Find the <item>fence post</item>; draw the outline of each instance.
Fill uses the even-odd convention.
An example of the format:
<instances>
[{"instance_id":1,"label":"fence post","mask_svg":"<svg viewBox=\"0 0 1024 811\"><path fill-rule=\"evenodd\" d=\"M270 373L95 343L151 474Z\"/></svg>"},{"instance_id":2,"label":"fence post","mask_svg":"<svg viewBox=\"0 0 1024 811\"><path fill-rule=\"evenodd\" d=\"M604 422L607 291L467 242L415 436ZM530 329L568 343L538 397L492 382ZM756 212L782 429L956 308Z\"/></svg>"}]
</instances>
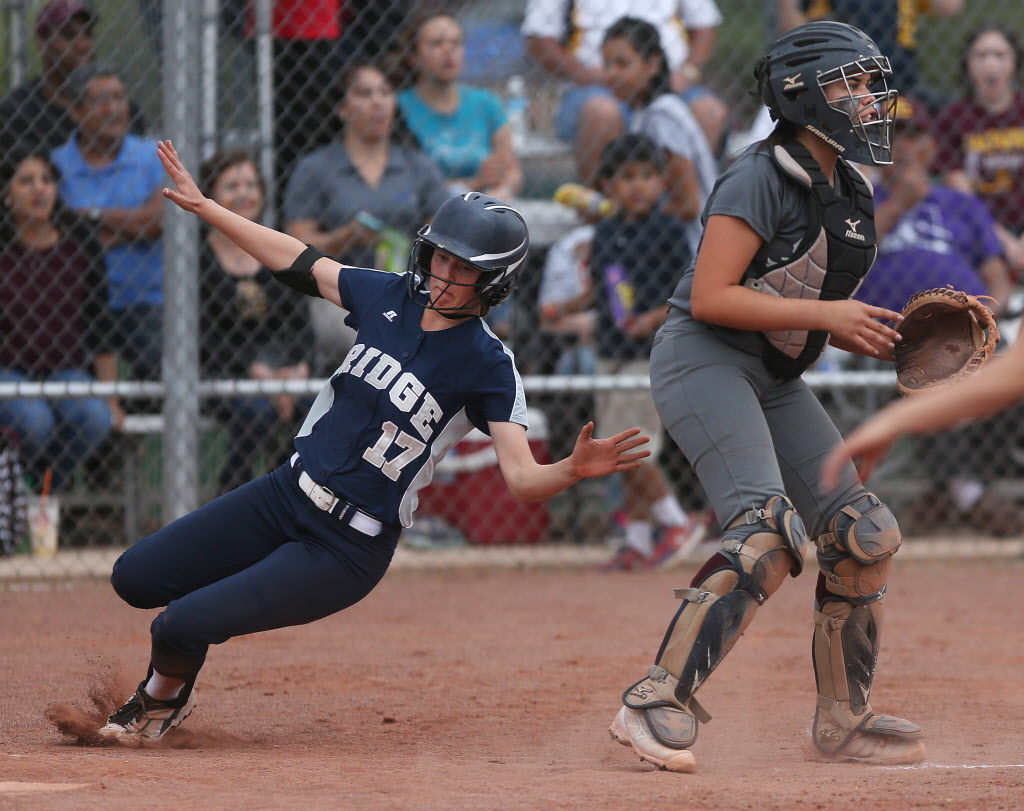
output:
<instances>
[{"instance_id":1,"label":"fence post","mask_svg":"<svg viewBox=\"0 0 1024 811\"><path fill-rule=\"evenodd\" d=\"M168 205L165 219L164 242L164 323L163 376L165 383L163 455L163 508L165 521L170 521L196 508L199 494L198 479L199 431L197 290L198 224L196 217ZM198 122L199 86L197 45L199 37L195 4L164 0L164 69L163 82L164 104L164 136L172 140L186 165L194 172L199 154Z\"/></svg>"}]
</instances>

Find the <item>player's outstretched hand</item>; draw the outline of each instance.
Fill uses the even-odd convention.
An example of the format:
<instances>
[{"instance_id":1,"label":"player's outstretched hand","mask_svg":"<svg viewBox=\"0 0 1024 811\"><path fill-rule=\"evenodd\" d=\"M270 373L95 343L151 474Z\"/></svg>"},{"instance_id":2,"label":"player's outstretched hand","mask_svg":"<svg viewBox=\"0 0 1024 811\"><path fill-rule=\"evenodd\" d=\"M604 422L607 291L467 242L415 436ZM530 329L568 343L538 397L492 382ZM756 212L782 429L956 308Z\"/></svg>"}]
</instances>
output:
<instances>
[{"instance_id":1,"label":"player's outstretched hand","mask_svg":"<svg viewBox=\"0 0 1024 811\"><path fill-rule=\"evenodd\" d=\"M877 465L887 454L892 444L899 434L889 418L889 414L883 410L856 429L840 444L832 451L823 464L821 475L822 486L827 492L835 489L841 479L844 468L852 460L862 481L866 482Z\"/></svg>"},{"instance_id":2,"label":"player's outstretched hand","mask_svg":"<svg viewBox=\"0 0 1024 811\"><path fill-rule=\"evenodd\" d=\"M200 206L206 198L201 192L190 174L185 168L171 142L167 140L158 142L158 155L160 160L175 186L175 189L166 188L162 190L163 195L183 209L192 213L197 213Z\"/></svg>"},{"instance_id":3,"label":"player's outstretched hand","mask_svg":"<svg viewBox=\"0 0 1024 811\"><path fill-rule=\"evenodd\" d=\"M651 455L650 449L636 450L650 441L649 437L641 435L641 430L638 426L604 439L593 438L594 424L591 420L583 426L577 438L570 460L574 474L582 478L594 478L638 467L643 459Z\"/></svg>"}]
</instances>

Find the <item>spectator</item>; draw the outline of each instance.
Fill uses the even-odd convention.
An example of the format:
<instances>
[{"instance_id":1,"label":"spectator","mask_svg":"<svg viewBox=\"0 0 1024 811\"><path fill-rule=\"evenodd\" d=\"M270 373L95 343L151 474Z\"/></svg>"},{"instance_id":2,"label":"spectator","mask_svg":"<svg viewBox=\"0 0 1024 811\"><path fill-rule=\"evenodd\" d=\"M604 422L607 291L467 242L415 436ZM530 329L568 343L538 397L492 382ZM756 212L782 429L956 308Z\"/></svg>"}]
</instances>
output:
<instances>
[{"instance_id":1,"label":"spectator","mask_svg":"<svg viewBox=\"0 0 1024 811\"><path fill-rule=\"evenodd\" d=\"M715 182L717 167L702 131L689 108L671 88L667 59L661 45L657 28L639 18L623 17L608 27L602 47L606 78L617 97L629 105L631 112L629 129L651 137L666 152L667 196L663 208L666 213L686 222L690 250L696 254L701 232L700 214Z\"/></svg>"},{"instance_id":2,"label":"spectator","mask_svg":"<svg viewBox=\"0 0 1024 811\"><path fill-rule=\"evenodd\" d=\"M343 125L341 136L300 159L287 187L284 209L287 233L350 266L375 267L375 249L381 235L362 222L377 222L411 238L447 196L442 175L434 163L420 151L393 142L396 100L392 86L378 67L368 63L355 63L340 76L341 99L335 113ZM345 331L333 308L314 300L313 325L317 338L321 369L332 369L341 363L351 343L351 333Z\"/></svg>"},{"instance_id":3,"label":"spectator","mask_svg":"<svg viewBox=\"0 0 1024 811\"><path fill-rule=\"evenodd\" d=\"M1019 135L1024 125L1024 97L1016 83L1021 53L1017 40L1001 26L985 25L967 39L964 61L969 82L969 96L949 105L938 117L935 129L939 144L935 166L953 188L979 195L987 203L990 213L996 218L999 238L1008 261L1018 276L1024 269L1024 145Z\"/></svg>"},{"instance_id":4,"label":"spectator","mask_svg":"<svg viewBox=\"0 0 1024 811\"><path fill-rule=\"evenodd\" d=\"M200 339L202 373L205 378L309 379L313 337L303 296L272 281L271 272L216 230L208 229L200 247ZM216 416L227 424L230 437L229 452L219 478L221 492L233 489L253 477L253 458L279 423L291 427L311 403L297 404L295 395L284 394L266 398L234 398L216 404ZM250 220L258 221L264 209L264 181L251 157L245 151L226 151L215 154L202 165L199 174L199 188L219 205Z\"/></svg>"},{"instance_id":5,"label":"spectator","mask_svg":"<svg viewBox=\"0 0 1024 811\"><path fill-rule=\"evenodd\" d=\"M937 148L924 103L904 97L899 100L896 115L892 165L882 167L882 183L875 190L878 259L856 296L868 304L899 311L917 291L948 285L976 295L989 294L1005 307L1011 287L993 219L978 197L931 182L928 172ZM1007 418L1001 417L984 425L924 439L918 453L923 469L933 474L932 486L900 515L908 530L922 534L943 523L964 520L980 530L999 536L1017 532L1024 523L1024 510L993 492L985 478L991 475L993 464L979 465L978 448L988 448L985 458L991 462L1009 444Z\"/></svg>"},{"instance_id":6,"label":"spectator","mask_svg":"<svg viewBox=\"0 0 1024 811\"><path fill-rule=\"evenodd\" d=\"M76 126L69 110L73 100L67 81L74 70L94 60L94 29L99 17L90 4L79 0L52 0L40 8L35 21L35 34L42 67L41 73L11 90L0 102L0 150L7 155L17 148L30 149L38 146L48 151L67 142ZM137 106L131 106L130 129L136 133L144 132L144 123Z\"/></svg>"},{"instance_id":7,"label":"spectator","mask_svg":"<svg viewBox=\"0 0 1024 811\"><path fill-rule=\"evenodd\" d=\"M68 81L72 100L71 113L77 128L70 139L51 153L61 173L60 194L64 204L79 212L92 226L105 252L109 306L112 313L111 345L123 357L133 375L144 380L160 377L162 342L163 257L162 252L163 205L162 201L163 171L156 153L156 142L128 133L129 107L124 84L116 70L98 63L77 68ZM116 380L117 364L113 361L99 372L100 380Z\"/></svg>"},{"instance_id":8,"label":"spectator","mask_svg":"<svg viewBox=\"0 0 1024 811\"><path fill-rule=\"evenodd\" d=\"M594 225L582 225L573 229L552 244L547 253L538 299L542 329L557 337L561 350L555 360L554 374L596 374L596 357L593 346L595 313L592 309L579 312L569 312L573 302L591 291L590 264Z\"/></svg>"},{"instance_id":9,"label":"spectator","mask_svg":"<svg viewBox=\"0 0 1024 811\"><path fill-rule=\"evenodd\" d=\"M651 338L667 316L666 303L679 277L693 259L682 222L656 209L665 188L663 151L650 137L627 133L606 146L597 173L603 192L616 203L619 213L596 224L593 241L590 290L561 308L563 313L580 312L594 305L597 314L596 339L599 375L648 376ZM686 555L702 537L704 526L688 517L672 492L656 460L661 447L662 427L648 389L598 391L596 409L598 430L606 435L614 434L619 423L639 423L651 442L651 459L623 476L628 517L625 542L605 568L620 570L662 564ZM654 544L652 522L664 528L660 542Z\"/></svg>"},{"instance_id":10,"label":"spectator","mask_svg":"<svg viewBox=\"0 0 1024 811\"><path fill-rule=\"evenodd\" d=\"M408 49L410 66L415 73L415 84L398 94L399 107L409 128L423 149L438 165L448 180L448 188L454 194L461 194L471 190L480 191L502 199L511 199L521 190L522 174L513 146L512 135L499 98L491 91L463 84L458 81L463 69L465 51L463 28L450 14L436 13L425 16L412 30Z\"/></svg>"},{"instance_id":11,"label":"spectator","mask_svg":"<svg viewBox=\"0 0 1024 811\"><path fill-rule=\"evenodd\" d=\"M93 379L86 370L89 360L101 367L107 326L103 264L97 247L89 240L87 230L76 226L75 218L57 202L57 171L46 152L37 150L6 158L0 169L0 330L0 379L4 382L43 381L88 382ZM24 462L38 485L49 467L54 488L59 488L82 461L93 454L121 419L120 410L98 398L47 400L40 399L0 400L0 425L12 429L20 440Z\"/></svg>"},{"instance_id":12,"label":"spectator","mask_svg":"<svg viewBox=\"0 0 1024 811\"><path fill-rule=\"evenodd\" d=\"M555 121L556 135L576 142L579 177L586 183L592 183L603 145L611 138L623 131L629 118L629 108L617 101L606 86L601 60L601 47L607 27L628 12L648 21L658 29L671 72L671 86L690 106L715 152L722 142L728 111L723 102L700 83L702 72L711 55L722 16L714 0L661 0L634 8L621 0L529 0L523 27L529 53L550 73L571 83L565 92ZM595 133L601 134L601 140L591 143L590 136Z\"/></svg>"},{"instance_id":13,"label":"spectator","mask_svg":"<svg viewBox=\"0 0 1024 811\"><path fill-rule=\"evenodd\" d=\"M943 103L945 94L924 86L921 81L917 58L917 33L921 16L946 17L959 14L964 9L964 0L778 0L777 7L778 26L781 33L812 20L831 19L858 27L875 41L881 53L888 57L894 74L900 77L900 92L916 96L931 108L936 108Z\"/></svg>"}]
</instances>

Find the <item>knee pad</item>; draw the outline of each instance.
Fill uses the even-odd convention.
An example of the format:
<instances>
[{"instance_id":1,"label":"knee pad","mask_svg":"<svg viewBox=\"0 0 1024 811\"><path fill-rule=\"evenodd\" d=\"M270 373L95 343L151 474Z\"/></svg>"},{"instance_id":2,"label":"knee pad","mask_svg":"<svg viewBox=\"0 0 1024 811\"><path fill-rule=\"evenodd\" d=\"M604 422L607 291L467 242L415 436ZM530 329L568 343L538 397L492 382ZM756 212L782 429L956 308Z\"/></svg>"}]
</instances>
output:
<instances>
[{"instance_id":1,"label":"knee pad","mask_svg":"<svg viewBox=\"0 0 1024 811\"><path fill-rule=\"evenodd\" d=\"M840 509L830 520L826 531L815 539L818 561L828 592L842 598L857 602L880 598L884 593L891 564L891 558L901 546L902 537L894 515L873 493L867 493Z\"/></svg>"},{"instance_id":2,"label":"knee pad","mask_svg":"<svg viewBox=\"0 0 1024 811\"><path fill-rule=\"evenodd\" d=\"M789 502L784 497L771 497L762 508L754 507L731 523L724 535L720 551L713 560L721 560L721 565L700 571L691 588L677 589L674 595L684 601L670 623L650 674L625 691L623 702L630 708L674 707L691 713L703 722L711 719L692 696L725 656L751 621L757 608L775 592L788 573L798 572L806 539L802 523Z\"/></svg>"}]
</instances>

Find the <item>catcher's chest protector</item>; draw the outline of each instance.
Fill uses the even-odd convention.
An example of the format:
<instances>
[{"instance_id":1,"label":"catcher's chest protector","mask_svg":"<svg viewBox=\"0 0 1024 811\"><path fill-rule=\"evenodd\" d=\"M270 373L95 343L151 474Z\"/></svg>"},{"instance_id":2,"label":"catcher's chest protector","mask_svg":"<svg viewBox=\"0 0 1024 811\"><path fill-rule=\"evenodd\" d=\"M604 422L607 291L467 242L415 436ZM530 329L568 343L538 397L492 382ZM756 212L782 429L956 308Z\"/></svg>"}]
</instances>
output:
<instances>
[{"instance_id":1,"label":"catcher's chest protector","mask_svg":"<svg viewBox=\"0 0 1024 811\"><path fill-rule=\"evenodd\" d=\"M812 202L809 227L805 236L790 259L783 264L752 265L744 275L743 284L758 291L783 297L828 300L846 299L853 295L875 260L877 251L874 223L874 211L871 185L857 169L841 158L837 160L837 171L845 188L852 191L850 200L840 197L828 183L817 162L806 148L795 139L773 147L773 156L780 171L807 192ZM763 359L767 368L775 375L787 379L799 376L820 354L829 338L826 331L766 331Z\"/></svg>"}]
</instances>

